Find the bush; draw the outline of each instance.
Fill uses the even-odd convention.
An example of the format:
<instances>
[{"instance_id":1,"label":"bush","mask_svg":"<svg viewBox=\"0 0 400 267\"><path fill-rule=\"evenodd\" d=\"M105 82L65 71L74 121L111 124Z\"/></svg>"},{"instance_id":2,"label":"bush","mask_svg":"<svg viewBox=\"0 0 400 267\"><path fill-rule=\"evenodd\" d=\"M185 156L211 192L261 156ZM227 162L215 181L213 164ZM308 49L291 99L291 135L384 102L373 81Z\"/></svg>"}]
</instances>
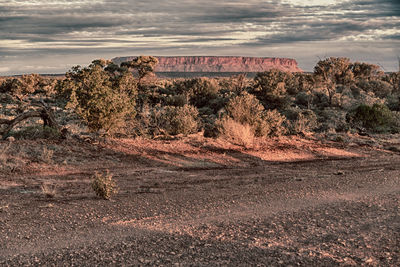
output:
<instances>
[{"instance_id":1,"label":"bush","mask_svg":"<svg viewBox=\"0 0 400 267\"><path fill-rule=\"evenodd\" d=\"M316 114L311 110L307 109L290 109L285 111L286 118L287 117L290 121L290 132L294 134L300 134L300 133L304 134L308 132L310 132L314 130L318 127L318 123Z\"/></svg>"},{"instance_id":2,"label":"bush","mask_svg":"<svg viewBox=\"0 0 400 267\"><path fill-rule=\"evenodd\" d=\"M166 88L165 93L172 95L181 95L181 98L187 99L188 103L198 108L201 108L209 105L209 101L217 97L219 89L219 84L215 79L203 78L193 78L195 79L180 80L174 81L173 85Z\"/></svg>"},{"instance_id":3,"label":"bush","mask_svg":"<svg viewBox=\"0 0 400 267\"><path fill-rule=\"evenodd\" d=\"M63 93L70 93L70 100L67 106L74 108L76 112L88 126L91 131L96 132L102 130L106 133L112 133L120 129L125 125L127 117L133 118L135 113L135 100L137 92L137 85L132 74L128 72L124 72L118 75L112 74L104 70L104 66L99 64L92 63L89 67L82 69L79 67L74 67L71 72L67 73L67 79L61 84Z\"/></svg>"},{"instance_id":4,"label":"bush","mask_svg":"<svg viewBox=\"0 0 400 267\"><path fill-rule=\"evenodd\" d=\"M265 111L263 105L259 102L255 96L245 92L231 99L227 104L225 108L227 115L237 122L243 125L246 124L252 126L257 136L261 135L260 129L262 122L262 118Z\"/></svg>"},{"instance_id":5,"label":"bush","mask_svg":"<svg viewBox=\"0 0 400 267\"><path fill-rule=\"evenodd\" d=\"M326 108L323 110L316 111L319 125L318 131L323 132L328 132L332 133L339 132L344 132L348 131L350 127L349 127L347 122L346 121L346 116L347 112L337 108L329 107L331 108Z\"/></svg>"},{"instance_id":6,"label":"bush","mask_svg":"<svg viewBox=\"0 0 400 267\"><path fill-rule=\"evenodd\" d=\"M259 102L255 96L250 94L244 91L242 94L231 99L228 103L226 107L226 115L242 125L249 125L252 129L255 136L270 136L281 135L284 131L281 127L285 127L277 124L281 124L285 121L285 117L275 110L271 111L265 111L263 105Z\"/></svg>"},{"instance_id":7,"label":"bush","mask_svg":"<svg viewBox=\"0 0 400 267\"><path fill-rule=\"evenodd\" d=\"M262 131L264 136L281 136L287 133L286 121L286 117L279 113L279 111L275 110L267 110L263 118L264 122Z\"/></svg>"},{"instance_id":8,"label":"bush","mask_svg":"<svg viewBox=\"0 0 400 267\"><path fill-rule=\"evenodd\" d=\"M5 80L4 80L1 85L0 88L0 93L7 93L12 95L15 96L21 97L25 95L34 92L32 91L26 91L20 79L16 78L9 78Z\"/></svg>"},{"instance_id":9,"label":"bush","mask_svg":"<svg viewBox=\"0 0 400 267\"><path fill-rule=\"evenodd\" d=\"M108 170L107 170L106 174L101 174L97 172L96 172L92 178L91 188L95 191L96 195L102 198L107 200L111 198L112 194L117 193L118 189L116 184L113 180L111 175Z\"/></svg>"},{"instance_id":10,"label":"bush","mask_svg":"<svg viewBox=\"0 0 400 267\"><path fill-rule=\"evenodd\" d=\"M232 77L221 79L219 81L219 85L221 89L221 90L235 92L233 93L239 94L244 91L246 90L246 89L249 85L249 81L247 78L245 73L241 73L241 74L230 76Z\"/></svg>"},{"instance_id":11,"label":"bush","mask_svg":"<svg viewBox=\"0 0 400 267\"><path fill-rule=\"evenodd\" d=\"M388 82L377 80L369 80L371 81L365 80L361 80L357 82L357 87L366 92L373 92L376 96L380 98L384 98L391 94L393 88Z\"/></svg>"},{"instance_id":12,"label":"bush","mask_svg":"<svg viewBox=\"0 0 400 267\"><path fill-rule=\"evenodd\" d=\"M392 113L386 105L380 104L374 104L373 106L363 105L358 106L357 108L350 112L346 116L346 120L354 127L362 127L368 130L379 133L390 131L394 125L394 117Z\"/></svg>"},{"instance_id":13,"label":"bush","mask_svg":"<svg viewBox=\"0 0 400 267\"><path fill-rule=\"evenodd\" d=\"M198 111L195 107L188 105L181 106L183 107L167 106L163 107L159 110L154 111L153 116L153 122L158 129L159 132L164 134L171 135L183 134L185 135L195 133L197 132L199 127L198 120Z\"/></svg>"},{"instance_id":14,"label":"bush","mask_svg":"<svg viewBox=\"0 0 400 267\"><path fill-rule=\"evenodd\" d=\"M248 148L253 144L254 138L254 134L252 129L250 125L246 124L242 124L228 117L226 117L216 121L216 125L220 133L220 137L232 143Z\"/></svg>"},{"instance_id":15,"label":"bush","mask_svg":"<svg viewBox=\"0 0 400 267\"><path fill-rule=\"evenodd\" d=\"M252 91L263 104L263 105L269 109L281 109L285 108L288 104L288 95L287 90L290 84L292 84L294 79L292 75L288 73L277 70L272 70L260 73L255 76L254 81L254 86Z\"/></svg>"},{"instance_id":16,"label":"bush","mask_svg":"<svg viewBox=\"0 0 400 267\"><path fill-rule=\"evenodd\" d=\"M295 98L295 102L294 103L301 106L305 108L307 108L311 105L313 97L313 95L309 92L302 91L298 93Z\"/></svg>"}]
</instances>

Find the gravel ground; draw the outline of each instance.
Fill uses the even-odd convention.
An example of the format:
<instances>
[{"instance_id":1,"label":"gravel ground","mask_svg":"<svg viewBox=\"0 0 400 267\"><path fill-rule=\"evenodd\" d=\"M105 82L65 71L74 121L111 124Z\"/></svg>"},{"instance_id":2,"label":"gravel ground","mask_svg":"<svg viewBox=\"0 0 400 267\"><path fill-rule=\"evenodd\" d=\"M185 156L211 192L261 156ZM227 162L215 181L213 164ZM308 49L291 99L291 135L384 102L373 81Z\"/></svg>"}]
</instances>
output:
<instances>
[{"instance_id":1,"label":"gravel ground","mask_svg":"<svg viewBox=\"0 0 400 267\"><path fill-rule=\"evenodd\" d=\"M373 266L400 266L400 154L393 152L367 148L356 148L360 157L326 158L293 162L265 161L245 155L244 164L202 167L178 167L144 159L138 160L133 156L119 156L117 163L108 166L121 190L111 201L99 200L89 189L88 171L77 167L75 172L62 171L58 174L47 171L29 172L0 176L5 181L0 189L0 266L99 266L142 265L213 266L217 265L304 266L360 265ZM38 187L39 179L51 179L57 186L57 194L52 198L46 198Z\"/></svg>"}]
</instances>

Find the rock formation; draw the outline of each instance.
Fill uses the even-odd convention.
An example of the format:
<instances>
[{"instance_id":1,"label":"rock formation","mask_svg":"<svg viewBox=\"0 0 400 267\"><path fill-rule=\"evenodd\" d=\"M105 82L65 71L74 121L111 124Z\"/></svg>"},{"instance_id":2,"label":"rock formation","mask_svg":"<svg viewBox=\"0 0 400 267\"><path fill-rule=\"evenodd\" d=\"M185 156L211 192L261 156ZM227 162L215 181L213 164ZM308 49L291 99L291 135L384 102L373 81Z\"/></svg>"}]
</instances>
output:
<instances>
[{"instance_id":1,"label":"rock formation","mask_svg":"<svg viewBox=\"0 0 400 267\"><path fill-rule=\"evenodd\" d=\"M298 66L296 60L292 59L284 58L254 57L226 56L157 56L159 62L155 70L157 72L246 72L250 73L255 72L263 72L275 68L283 71L296 72L303 72ZM132 57L117 57L112 59L113 62L117 64L134 59L136 57L130 56Z\"/></svg>"}]
</instances>

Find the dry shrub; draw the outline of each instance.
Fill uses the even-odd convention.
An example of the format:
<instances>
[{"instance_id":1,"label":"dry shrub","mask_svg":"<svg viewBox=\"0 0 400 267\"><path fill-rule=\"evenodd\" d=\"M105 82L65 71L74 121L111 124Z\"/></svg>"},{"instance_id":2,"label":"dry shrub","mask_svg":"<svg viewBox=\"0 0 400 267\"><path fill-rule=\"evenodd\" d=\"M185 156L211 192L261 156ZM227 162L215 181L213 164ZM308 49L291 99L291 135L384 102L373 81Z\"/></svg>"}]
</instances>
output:
<instances>
[{"instance_id":1,"label":"dry shrub","mask_svg":"<svg viewBox=\"0 0 400 267\"><path fill-rule=\"evenodd\" d=\"M24 148L19 146L14 143L13 144L12 138L7 138L8 142L4 142L0 143L0 173L3 173L9 175L13 174L18 173L22 170L23 167L26 163L21 159L25 156L24 149Z\"/></svg>"},{"instance_id":2,"label":"dry shrub","mask_svg":"<svg viewBox=\"0 0 400 267\"><path fill-rule=\"evenodd\" d=\"M104 199L109 200L113 194L118 192L118 188L116 184L108 170L107 170L106 174L101 174L97 172L96 172L92 178L91 188L95 191L96 195Z\"/></svg>"},{"instance_id":3,"label":"dry shrub","mask_svg":"<svg viewBox=\"0 0 400 267\"><path fill-rule=\"evenodd\" d=\"M304 134L310 132L315 128L318 126L317 119L314 113L313 116L307 116L307 114L300 113L298 116L298 117L293 123L293 131L296 133L300 133Z\"/></svg>"},{"instance_id":4,"label":"dry shrub","mask_svg":"<svg viewBox=\"0 0 400 267\"><path fill-rule=\"evenodd\" d=\"M250 81L247 79L247 75L244 73L240 73L242 74L234 75L228 78L224 78L219 80L219 85L221 89L221 90L225 90L234 92L237 94L239 94L245 90L250 85Z\"/></svg>"},{"instance_id":5,"label":"dry shrub","mask_svg":"<svg viewBox=\"0 0 400 267\"><path fill-rule=\"evenodd\" d=\"M226 108L227 114L232 118L238 122L242 124L248 124L252 126L256 126L259 122L262 115L264 111L264 108L254 95L252 95L244 91L242 94L233 98L227 103Z\"/></svg>"},{"instance_id":6,"label":"dry shrub","mask_svg":"<svg viewBox=\"0 0 400 267\"><path fill-rule=\"evenodd\" d=\"M48 198L54 198L56 196L57 192L56 186L51 184L43 183L40 188L43 195Z\"/></svg>"},{"instance_id":7,"label":"dry shrub","mask_svg":"<svg viewBox=\"0 0 400 267\"><path fill-rule=\"evenodd\" d=\"M21 129L17 131L13 131L9 134L19 140L25 140L44 139L59 139L61 136L59 131L51 127L47 126L41 126L37 125L35 126L29 126Z\"/></svg>"},{"instance_id":8,"label":"dry shrub","mask_svg":"<svg viewBox=\"0 0 400 267\"><path fill-rule=\"evenodd\" d=\"M10 148L11 144L12 143L5 143L7 144L2 144L0 147L0 171L7 173L10 169L9 163L8 161L9 157L7 156L9 152L8 152Z\"/></svg>"},{"instance_id":9,"label":"dry shrub","mask_svg":"<svg viewBox=\"0 0 400 267\"><path fill-rule=\"evenodd\" d=\"M52 164L53 163L53 159L54 151L50 149L46 148L48 147L43 147L42 151L40 153L39 159L44 162L48 164Z\"/></svg>"},{"instance_id":10,"label":"dry shrub","mask_svg":"<svg viewBox=\"0 0 400 267\"><path fill-rule=\"evenodd\" d=\"M263 119L264 123L263 124L263 130L264 136L281 136L286 134L287 132L286 121L286 117L278 112L277 110L270 110L266 111Z\"/></svg>"},{"instance_id":11,"label":"dry shrub","mask_svg":"<svg viewBox=\"0 0 400 267\"><path fill-rule=\"evenodd\" d=\"M231 99L226 106L226 115L235 121L242 125L248 125L252 131L254 135L258 137L273 136L279 136L285 134L287 131L285 126L286 122L286 118L282 115L276 110L267 110L266 112L264 108L255 96L245 92L241 94Z\"/></svg>"},{"instance_id":12,"label":"dry shrub","mask_svg":"<svg viewBox=\"0 0 400 267\"><path fill-rule=\"evenodd\" d=\"M256 136L262 136L266 135L265 127L263 118L265 114L265 109L256 97L246 92L242 92L240 95L233 98L227 103L226 108L227 115L231 118L237 122L242 125L248 125L252 128L253 132Z\"/></svg>"},{"instance_id":13,"label":"dry shrub","mask_svg":"<svg viewBox=\"0 0 400 267\"><path fill-rule=\"evenodd\" d=\"M217 121L216 123L220 133L220 137L228 141L228 142L248 148L252 146L254 142L254 134L251 126L247 124L242 124L228 117L226 117Z\"/></svg>"}]
</instances>

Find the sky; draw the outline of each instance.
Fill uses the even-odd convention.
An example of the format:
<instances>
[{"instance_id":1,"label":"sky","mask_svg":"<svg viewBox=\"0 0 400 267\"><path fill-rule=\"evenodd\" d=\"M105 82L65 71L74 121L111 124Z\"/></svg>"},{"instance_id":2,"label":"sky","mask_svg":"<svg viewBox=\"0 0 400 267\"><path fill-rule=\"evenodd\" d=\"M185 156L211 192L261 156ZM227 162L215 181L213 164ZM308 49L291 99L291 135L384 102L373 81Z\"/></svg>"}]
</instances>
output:
<instances>
[{"instance_id":1,"label":"sky","mask_svg":"<svg viewBox=\"0 0 400 267\"><path fill-rule=\"evenodd\" d=\"M151 55L160 56L202 55L207 56L229 56L284 57L296 59L303 70L311 72L318 60L328 57L348 57L353 61L361 61L380 65L386 71L397 71L399 67L398 56L400 56L400 0L355 0L351 1L309 0L304 1L292 0L281 1L269 0L221 1L211 0L136 0L124 1L102 0L67 0L63 1L35 0L24 1L8 0L0 0L0 75L31 73L64 73L75 65L88 65L92 60L100 58L109 59L119 56Z\"/></svg>"}]
</instances>

